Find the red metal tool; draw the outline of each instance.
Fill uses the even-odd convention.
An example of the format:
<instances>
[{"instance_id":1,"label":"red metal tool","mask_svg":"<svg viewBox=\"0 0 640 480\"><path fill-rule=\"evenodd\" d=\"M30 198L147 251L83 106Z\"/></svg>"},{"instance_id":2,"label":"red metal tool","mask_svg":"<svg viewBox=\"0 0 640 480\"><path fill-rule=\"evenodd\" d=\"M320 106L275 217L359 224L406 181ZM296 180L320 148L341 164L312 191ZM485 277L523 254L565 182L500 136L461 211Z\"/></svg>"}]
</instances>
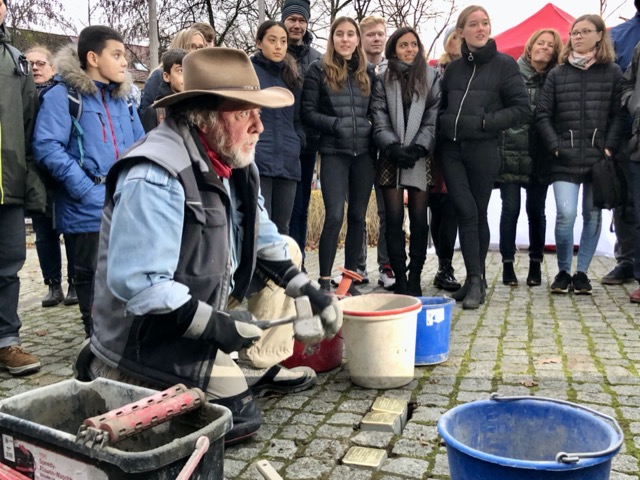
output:
<instances>
[{"instance_id":1,"label":"red metal tool","mask_svg":"<svg viewBox=\"0 0 640 480\"><path fill-rule=\"evenodd\" d=\"M335 292L336 296L346 296L354 280L360 281L364 280L362 276L355 272L342 267L339 268L342 273L342 279Z\"/></svg>"}]
</instances>

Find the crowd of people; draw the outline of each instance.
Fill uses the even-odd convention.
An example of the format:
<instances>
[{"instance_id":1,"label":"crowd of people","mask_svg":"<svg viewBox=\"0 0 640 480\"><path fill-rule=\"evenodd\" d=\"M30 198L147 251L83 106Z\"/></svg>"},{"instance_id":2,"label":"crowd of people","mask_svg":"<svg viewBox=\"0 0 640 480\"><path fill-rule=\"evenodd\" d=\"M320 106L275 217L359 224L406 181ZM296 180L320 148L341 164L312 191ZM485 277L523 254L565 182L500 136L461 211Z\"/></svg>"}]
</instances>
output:
<instances>
[{"instance_id":1,"label":"crowd of people","mask_svg":"<svg viewBox=\"0 0 640 480\"><path fill-rule=\"evenodd\" d=\"M337 334L343 316L331 291L340 231L346 214L345 267L369 281L366 269L366 211L374 191L379 219L377 259L380 285L399 294L422 296L422 278L430 233L439 263L432 282L469 309L477 309L486 299L485 263L490 242L488 207L492 190L499 187L502 204L499 241L503 284L516 287L516 227L524 188L529 226L528 287L541 286L546 230L545 203L550 185L556 202L555 234L557 274L549 288L555 293L592 294L589 270L601 230L601 210L594 205L592 166L603 158L623 164L628 176L629 202L614 209L617 266L601 282L614 285L640 279L640 207L640 126L640 0L636 0L637 17L609 31L599 15L581 15L573 23L565 46L558 31L543 27L532 33L518 61L502 53L491 36L490 14L480 5L467 6L443 35L444 55L431 67L417 29L400 26L388 38L385 19L374 14L358 22L346 15L332 21L324 55L312 47L309 0L285 0L279 20L267 20L256 29L256 51L251 57L239 50L215 46L215 30L200 22L178 33L144 87L139 105L129 76L123 37L109 26L89 26L79 34L77 45L53 53L36 44L23 55L8 43L4 30L6 1L0 0L1 141L0 238L0 363L16 376L38 371L40 360L20 347L19 271L25 260L25 215L32 216L43 279L48 288L42 307L78 304L87 341L78 360L78 376L87 379L102 376L161 389L179 382L202 388L210 401L229 407L235 424L224 440L232 444L255 434L262 421L253 397L268 391L287 393L305 390L316 384L316 373L306 367L286 368L279 364L292 354L294 330L290 324L267 329L260 321L293 315L295 299L306 295L327 339ZM308 279L304 264L311 186L317 159L325 216L319 243L319 281ZM575 269L573 232L581 191L583 223ZM466 272L463 284L456 279L452 264L457 236ZM66 248L68 293L62 290L61 234ZM640 288L629 297L640 304ZM360 295L356 281L348 294ZM405 202L410 230L405 232ZM237 307L247 298L248 310Z\"/></svg>"}]
</instances>

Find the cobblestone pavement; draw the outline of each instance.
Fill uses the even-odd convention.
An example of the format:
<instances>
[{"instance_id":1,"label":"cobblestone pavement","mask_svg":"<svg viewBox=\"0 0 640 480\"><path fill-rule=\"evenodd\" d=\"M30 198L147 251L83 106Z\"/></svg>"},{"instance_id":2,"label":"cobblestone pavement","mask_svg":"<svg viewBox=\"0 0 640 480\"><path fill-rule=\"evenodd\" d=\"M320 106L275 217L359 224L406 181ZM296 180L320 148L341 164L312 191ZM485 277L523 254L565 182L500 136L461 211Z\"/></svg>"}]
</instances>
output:
<instances>
[{"instance_id":1,"label":"cobblestone pavement","mask_svg":"<svg viewBox=\"0 0 640 480\"><path fill-rule=\"evenodd\" d=\"M405 387L387 391L362 389L351 384L346 362L339 369L319 375L319 384L310 391L294 395L266 397L259 400L265 423L254 440L225 451L225 477L229 479L262 479L252 463L266 458L284 479L449 479L445 448L436 432L436 421L442 413L458 404L488 397L492 391L512 395L539 395L578 402L615 417L626 433L622 452L613 461L612 480L640 479L640 306L629 303L628 297L635 284L611 287L602 286L598 280L615 265L611 258L595 257L589 273L593 281L593 296L551 295L548 287L556 272L555 258L550 254L543 266L543 286L530 288L522 285L516 288L502 286L499 254L491 252L488 261L488 298L478 311L466 311L454 306L449 360L441 365L417 368L414 381ZM41 357L43 368L35 375L14 379L5 371L0 371L0 396L3 398L72 377L71 363L84 336L77 307L40 308L40 299L45 293L34 248L29 248L27 264L21 273L22 285L20 312L24 325L21 333L24 347ZM411 418L401 434L362 432L357 426L376 398L383 395L400 398L412 403ZM377 472L350 468L340 463L342 458L353 445L385 448L389 456ZM430 285L438 262L430 254L423 277L424 294L433 296L442 294ZM519 253L516 259L516 271L522 283L526 277L528 262L527 254ZM317 272L317 256L311 251L307 257L307 268L314 276ZM372 284L376 282L375 253L372 249L369 256ZM454 264L458 272L464 271L458 252ZM381 290L371 285L363 291Z\"/></svg>"}]
</instances>

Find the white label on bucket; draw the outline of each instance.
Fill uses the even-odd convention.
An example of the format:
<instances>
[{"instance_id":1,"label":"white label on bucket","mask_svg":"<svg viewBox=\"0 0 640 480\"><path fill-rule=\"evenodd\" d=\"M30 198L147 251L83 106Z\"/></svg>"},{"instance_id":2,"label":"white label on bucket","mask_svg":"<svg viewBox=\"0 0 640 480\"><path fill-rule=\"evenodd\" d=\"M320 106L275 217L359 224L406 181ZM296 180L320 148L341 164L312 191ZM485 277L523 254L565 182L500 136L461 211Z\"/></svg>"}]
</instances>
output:
<instances>
[{"instance_id":1,"label":"white label on bucket","mask_svg":"<svg viewBox=\"0 0 640 480\"><path fill-rule=\"evenodd\" d=\"M3 449L3 453L4 459L15 463L15 456L13 438L11 435L2 434Z\"/></svg>"},{"instance_id":2,"label":"white label on bucket","mask_svg":"<svg viewBox=\"0 0 640 480\"><path fill-rule=\"evenodd\" d=\"M443 322L445 319L445 308L438 308L436 309L426 309L426 325L429 326Z\"/></svg>"}]
</instances>

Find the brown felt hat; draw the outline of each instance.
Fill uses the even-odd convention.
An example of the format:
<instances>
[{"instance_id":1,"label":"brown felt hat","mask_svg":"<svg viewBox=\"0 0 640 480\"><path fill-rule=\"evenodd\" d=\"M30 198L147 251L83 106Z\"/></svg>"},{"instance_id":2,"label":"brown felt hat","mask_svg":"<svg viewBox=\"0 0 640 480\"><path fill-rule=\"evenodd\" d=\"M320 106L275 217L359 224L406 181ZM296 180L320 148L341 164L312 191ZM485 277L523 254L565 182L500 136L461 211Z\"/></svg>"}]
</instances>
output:
<instances>
[{"instance_id":1,"label":"brown felt hat","mask_svg":"<svg viewBox=\"0 0 640 480\"><path fill-rule=\"evenodd\" d=\"M294 103L294 95L287 89L279 87L260 88L260 84L252 63L246 53L241 50L230 48L210 47L193 51L185 56L182 63L183 73L184 91L179 93L167 96L155 102L152 107L166 107L196 96L213 95L236 100L248 102L257 106L271 108L277 108L289 106Z\"/></svg>"}]
</instances>

